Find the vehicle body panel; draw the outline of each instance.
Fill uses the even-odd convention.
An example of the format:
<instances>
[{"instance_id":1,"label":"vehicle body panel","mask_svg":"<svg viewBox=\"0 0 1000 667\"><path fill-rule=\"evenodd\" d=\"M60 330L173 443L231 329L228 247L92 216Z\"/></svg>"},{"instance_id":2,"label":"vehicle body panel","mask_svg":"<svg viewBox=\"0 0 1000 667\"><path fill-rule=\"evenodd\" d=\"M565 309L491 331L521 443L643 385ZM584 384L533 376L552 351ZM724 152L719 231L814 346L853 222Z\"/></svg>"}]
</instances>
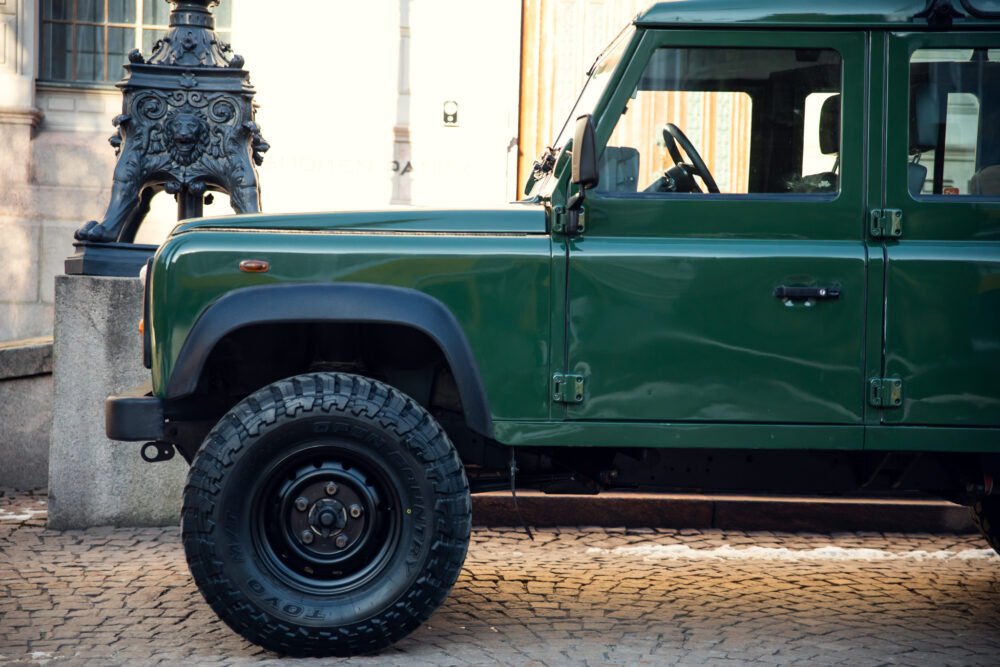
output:
<instances>
[{"instance_id":1,"label":"vehicle body panel","mask_svg":"<svg viewBox=\"0 0 1000 667\"><path fill-rule=\"evenodd\" d=\"M913 27L927 27L927 21L913 18L926 12L928 4L925 0L838 0L820 5L811 5L800 0L771 0L759 3L750 3L739 0L677 0L658 3L639 15L636 22L642 26L670 27L743 26L785 28L841 28L858 30L868 28L896 28L908 24ZM962 18L962 28L970 28L995 26L997 16L990 17L972 15Z\"/></svg>"},{"instance_id":2,"label":"vehicle body panel","mask_svg":"<svg viewBox=\"0 0 1000 667\"><path fill-rule=\"evenodd\" d=\"M300 233L285 231L239 231L233 229L176 234L157 254L152 277L153 382L156 394L162 396L188 333L207 306L228 291L254 285L330 282L372 283L412 288L438 299L456 316L469 340L485 384L494 418L548 418L548 402L550 286L551 240L546 234L500 233L390 233L373 234L348 232ZM250 258L270 262L269 272L250 274L239 271L239 261Z\"/></svg>"},{"instance_id":3,"label":"vehicle body panel","mask_svg":"<svg viewBox=\"0 0 1000 667\"><path fill-rule=\"evenodd\" d=\"M590 237L571 250L570 301L570 367L591 379L586 402L568 409L571 419L742 422L861 423L863 409L862 342L865 301L865 260L860 242L826 242L629 239ZM772 294L776 286L791 283L837 285L844 294L836 301L789 305Z\"/></svg>"},{"instance_id":4,"label":"vehicle body panel","mask_svg":"<svg viewBox=\"0 0 1000 667\"><path fill-rule=\"evenodd\" d=\"M202 229L275 230L319 232L342 230L400 233L404 232L475 233L546 233L545 218L539 206L528 203L516 203L502 207L478 209L428 209L401 207L378 211L326 212L316 213L235 215L182 221L173 231L174 235Z\"/></svg>"}]
</instances>

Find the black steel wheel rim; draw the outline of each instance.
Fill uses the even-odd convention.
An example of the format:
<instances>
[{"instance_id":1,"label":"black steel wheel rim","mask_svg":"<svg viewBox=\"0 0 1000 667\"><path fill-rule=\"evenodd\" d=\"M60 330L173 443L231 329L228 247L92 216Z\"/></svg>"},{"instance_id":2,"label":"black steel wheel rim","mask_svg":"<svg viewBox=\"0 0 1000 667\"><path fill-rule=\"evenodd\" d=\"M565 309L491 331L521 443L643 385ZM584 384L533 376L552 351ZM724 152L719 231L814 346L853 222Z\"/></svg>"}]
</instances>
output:
<instances>
[{"instance_id":1,"label":"black steel wheel rim","mask_svg":"<svg viewBox=\"0 0 1000 667\"><path fill-rule=\"evenodd\" d=\"M323 595L343 593L362 587L385 569L396 552L400 541L402 510L398 481L370 451L350 441L318 440L304 443L276 461L255 478L250 494L251 530L254 549L270 572L280 581L297 590Z\"/></svg>"}]
</instances>

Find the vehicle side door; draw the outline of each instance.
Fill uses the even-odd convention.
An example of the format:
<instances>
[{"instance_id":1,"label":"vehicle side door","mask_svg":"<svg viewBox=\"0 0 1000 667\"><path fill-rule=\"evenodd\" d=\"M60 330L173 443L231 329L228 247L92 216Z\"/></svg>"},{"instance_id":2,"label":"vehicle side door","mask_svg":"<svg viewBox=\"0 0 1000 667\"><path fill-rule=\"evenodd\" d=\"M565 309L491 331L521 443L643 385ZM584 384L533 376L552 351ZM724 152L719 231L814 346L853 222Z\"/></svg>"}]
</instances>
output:
<instances>
[{"instance_id":1,"label":"vehicle side door","mask_svg":"<svg viewBox=\"0 0 1000 667\"><path fill-rule=\"evenodd\" d=\"M567 403L566 419L633 425L665 443L728 446L860 448L865 401L864 357L866 296L864 173L865 38L861 32L647 31L610 102L596 120L601 179L584 203L584 232L568 242L567 372L584 378L585 400ZM716 194L694 164L700 159L719 190ZM608 437L640 442L625 431L610 429ZM726 439L702 426L726 426Z\"/></svg>"},{"instance_id":2,"label":"vehicle side door","mask_svg":"<svg viewBox=\"0 0 1000 667\"><path fill-rule=\"evenodd\" d=\"M889 34L885 209L898 212L896 229L882 234L886 261L886 296L884 342L884 377L901 381L899 403L882 410L881 424L900 426L1000 427L1000 131L1000 33L968 32ZM970 431L955 432L955 442L943 430L884 430L872 429L872 447L919 447L919 435L930 447L969 442ZM980 432L980 441L996 447L997 432Z\"/></svg>"}]
</instances>

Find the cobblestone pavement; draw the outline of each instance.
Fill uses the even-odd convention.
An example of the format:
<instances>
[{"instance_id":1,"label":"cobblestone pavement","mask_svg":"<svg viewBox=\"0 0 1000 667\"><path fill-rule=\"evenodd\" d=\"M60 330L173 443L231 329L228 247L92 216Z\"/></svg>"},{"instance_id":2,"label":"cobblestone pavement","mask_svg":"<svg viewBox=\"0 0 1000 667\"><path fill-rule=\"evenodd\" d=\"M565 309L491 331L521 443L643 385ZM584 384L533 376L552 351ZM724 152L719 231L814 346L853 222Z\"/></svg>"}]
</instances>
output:
<instances>
[{"instance_id":1,"label":"cobblestone pavement","mask_svg":"<svg viewBox=\"0 0 1000 667\"><path fill-rule=\"evenodd\" d=\"M532 543L518 529L476 530L463 574L445 603L420 630L381 655L352 660L361 665L736 665L743 664L948 665L997 664L1000 653L1000 560L978 536L850 534L820 535L699 531L571 528L538 530ZM274 664L285 661L242 640L216 619L190 580L176 528L102 528L62 533L45 530L45 496L5 493L0 498L0 664Z\"/></svg>"}]
</instances>

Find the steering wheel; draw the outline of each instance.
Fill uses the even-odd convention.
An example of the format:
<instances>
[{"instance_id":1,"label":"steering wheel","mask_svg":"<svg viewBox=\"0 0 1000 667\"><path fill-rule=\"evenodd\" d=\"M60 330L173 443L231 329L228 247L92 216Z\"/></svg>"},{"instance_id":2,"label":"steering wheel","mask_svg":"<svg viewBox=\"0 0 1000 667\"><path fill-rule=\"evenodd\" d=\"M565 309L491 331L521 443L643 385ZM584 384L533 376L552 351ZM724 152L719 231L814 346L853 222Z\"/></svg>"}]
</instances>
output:
<instances>
[{"instance_id":1,"label":"steering wheel","mask_svg":"<svg viewBox=\"0 0 1000 667\"><path fill-rule=\"evenodd\" d=\"M663 126L663 138L667 149L676 166L683 166L683 159L678 148L678 143L688 157L697 175L701 177L709 192L716 194L720 193L718 186L705 163L696 149L679 127L672 123L668 123ZM697 186L692 183L693 187L697 190Z\"/></svg>"}]
</instances>

